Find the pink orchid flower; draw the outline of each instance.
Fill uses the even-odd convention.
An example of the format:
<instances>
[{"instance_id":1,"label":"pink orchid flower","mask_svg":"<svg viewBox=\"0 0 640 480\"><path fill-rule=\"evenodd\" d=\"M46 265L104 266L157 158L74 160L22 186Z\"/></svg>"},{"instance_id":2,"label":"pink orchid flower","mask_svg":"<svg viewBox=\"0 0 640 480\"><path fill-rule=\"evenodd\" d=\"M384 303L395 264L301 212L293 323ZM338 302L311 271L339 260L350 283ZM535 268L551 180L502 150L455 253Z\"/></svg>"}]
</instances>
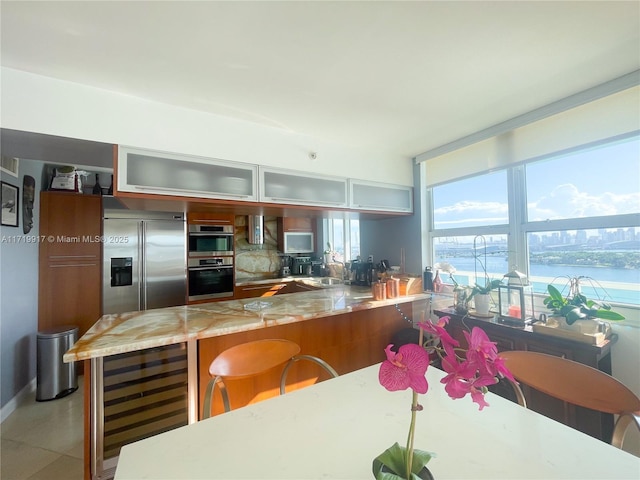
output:
<instances>
[{"instance_id":1,"label":"pink orchid flower","mask_svg":"<svg viewBox=\"0 0 640 480\"><path fill-rule=\"evenodd\" d=\"M425 375L429 362L429 351L437 355L446 374L441 380L448 395L454 399L462 398L469 394L480 410L489 405L485 398L488 386L496 383L499 377L506 377L514 381L512 374L508 371L502 358L498 357L496 344L490 341L485 332L480 328L474 327L470 333L464 332L468 349L460 348L459 344L445 329L450 317L441 317L437 324L430 321L418 322L420 329L419 344L409 344L401 346L396 354L392 350L392 345L388 345L385 351L387 359L381 365L379 372L379 381L389 391L413 389L411 409L411 420L406 448L402 449L397 443L375 459L374 466L379 465L381 475L383 465L394 473L393 478L416 478L416 474L432 456L426 452L420 452L422 457L416 462L413 448L416 420L416 413L423 408L418 402L418 394L427 392L428 386ZM423 344L423 330L434 337L427 347Z\"/></svg>"},{"instance_id":2,"label":"pink orchid flower","mask_svg":"<svg viewBox=\"0 0 640 480\"><path fill-rule=\"evenodd\" d=\"M445 390L451 398L462 398L471 391L470 385L468 379L475 376L476 372L476 368L468 362L459 362L455 355L448 355L442 359L442 367L448 374L441 379L441 383L445 384Z\"/></svg>"},{"instance_id":3,"label":"pink orchid flower","mask_svg":"<svg viewBox=\"0 0 640 480\"><path fill-rule=\"evenodd\" d=\"M446 326L449 320L449 317L445 316L439 319L437 323L434 323L428 320L423 322L419 322L418 325L421 328L426 332L439 338L442 344L446 349L447 345L455 347L459 346L459 342L454 339L445 329Z\"/></svg>"},{"instance_id":4,"label":"pink orchid flower","mask_svg":"<svg viewBox=\"0 0 640 480\"><path fill-rule=\"evenodd\" d=\"M496 383L496 379L493 375L481 374L478 376L476 366L467 361L460 362L454 357L448 356L442 359L442 365L444 369L448 374L440 381L445 385L445 390L452 399L462 398L468 394L472 396L472 401L478 404L480 410L489 405L484 399L484 393L486 393L486 386Z\"/></svg>"},{"instance_id":5,"label":"pink orchid flower","mask_svg":"<svg viewBox=\"0 0 640 480\"><path fill-rule=\"evenodd\" d=\"M469 346L466 356L468 361L477 367L481 375L505 377L514 382L516 382L510 371L506 367L502 358L498 356L497 348L495 342L491 342L485 332L480 327L473 327L471 334L465 331L463 332Z\"/></svg>"},{"instance_id":6,"label":"pink orchid flower","mask_svg":"<svg viewBox=\"0 0 640 480\"><path fill-rule=\"evenodd\" d=\"M471 386L470 390L472 401L478 405L481 411L485 406L489 406L488 402L485 402L484 395L487 391L487 386L491 385L496 383L496 378L492 376L487 375L483 375L476 378L471 382Z\"/></svg>"},{"instance_id":7,"label":"pink orchid flower","mask_svg":"<svg viewBox=\"0 0 640 480\"><path fill-rule=\"evenodd\" d=\"M402 346L398 349L398 353L394 353L391 349L393 345L389 344L385 350L387 358L380 366L379 375L379 381L387 390L392 391L403 390L410 388L417 393L423 394L427 392L428 388L428 384L425 375L429 362L429 358L427 353L420 345L414 344L407 344Z\"/></svg>"}]
</instances>

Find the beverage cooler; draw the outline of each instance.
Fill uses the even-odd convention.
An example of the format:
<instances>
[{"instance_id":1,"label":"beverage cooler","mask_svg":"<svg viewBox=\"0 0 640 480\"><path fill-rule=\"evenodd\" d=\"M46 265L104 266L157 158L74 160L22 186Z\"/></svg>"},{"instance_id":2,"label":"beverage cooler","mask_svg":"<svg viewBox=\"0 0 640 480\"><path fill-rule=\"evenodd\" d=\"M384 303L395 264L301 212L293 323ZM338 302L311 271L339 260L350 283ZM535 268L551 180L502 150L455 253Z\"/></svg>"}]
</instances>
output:
<instances>
[{"instance_id":1,"label":"beverage cooler","mask_svg":"<svg viewBox=\"0 0 640 480\"><path fill-rule=\"evenodd\" d=\"M91 414L92 430L96 434L91 440L91 464L92 480L106 480L114 477L121 446L189 424L187 349L186 343L172 345L98 358L91 360Z\"/></svg>"}]
</instances>

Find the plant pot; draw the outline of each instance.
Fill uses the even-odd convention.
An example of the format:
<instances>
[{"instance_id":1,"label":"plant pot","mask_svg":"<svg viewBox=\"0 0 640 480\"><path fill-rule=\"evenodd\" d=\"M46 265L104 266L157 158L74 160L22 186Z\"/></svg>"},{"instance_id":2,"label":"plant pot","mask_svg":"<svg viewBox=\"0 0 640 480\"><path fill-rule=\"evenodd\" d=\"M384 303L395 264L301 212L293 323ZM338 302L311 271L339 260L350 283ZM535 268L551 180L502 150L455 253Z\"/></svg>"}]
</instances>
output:
<instances>
[{"instance_id":1,"label":"plant pot","mask_svg":"<svg viewBox=\"0 0 640 480\"><path fill-rule=\"evenodd\" d=\"M477 314L482 315L488 315L490 307L490 294L478 294L473 297L475 306L475 310Z\"/></svg>"},{"instance_id":2,"label":"plant pot","mask_svg":"<svg viewBox=\"0 0 640 480\"><path fill-rule=\"evenodd\" d=\"M576 320L573 324L569 325L566 321L565 317L557 316L552 316L547 319L547 326L554 326L560 329L570 331L577 332L582 334L591 335L604 331L606 326L604 323L596 319L592 319Z\"/></svg>"},{"instance_id":3,"label":"plant pot","mask_svg":"<svg viewBox=\"0 0 640 480\"><path fill-rule=\"evenodd\" d=\"M463 290L454 290L454 309L457 314L466 315L468 312L468 295L467 291Z\"/></svg>"},{"instance_id":4,"label":"plant pot","mask_svg":"<svg viewBox=\"0 0 640 480\"><path fill-rule=\"evenodd\" d=\"M435 479L430 471L427 467L428 466L425 466L416 474L419 479L424 480L435 480ZM396 473L389 469L385 466L383 466L382 471L386 473L390 473L396 475L394 474ZM399 480L405 477L402 477L398 476Z\"/></svg>"}]
</instances>

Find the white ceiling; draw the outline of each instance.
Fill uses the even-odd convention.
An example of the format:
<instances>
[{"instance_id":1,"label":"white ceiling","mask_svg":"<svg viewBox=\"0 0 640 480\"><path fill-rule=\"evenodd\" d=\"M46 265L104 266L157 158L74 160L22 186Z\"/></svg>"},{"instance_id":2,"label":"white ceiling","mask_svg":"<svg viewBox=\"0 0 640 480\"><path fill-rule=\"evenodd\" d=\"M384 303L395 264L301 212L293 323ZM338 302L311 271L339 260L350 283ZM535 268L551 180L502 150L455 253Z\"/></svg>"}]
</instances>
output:
<instances>
[{"instance_id":1,"label":"white ceiling","mask_svg":"<svg viewBox=\"0 0 640 480\"><path fill-rule=\"evenodd\" d=\"M640 2L592 1L404 2L398 1L340 2L249 2L245 1L157 2L17 2L1 1L1 65L8 67L203 111L233 117L331 141L411 157L640 68Z\"/></svg>"}]
</instances>

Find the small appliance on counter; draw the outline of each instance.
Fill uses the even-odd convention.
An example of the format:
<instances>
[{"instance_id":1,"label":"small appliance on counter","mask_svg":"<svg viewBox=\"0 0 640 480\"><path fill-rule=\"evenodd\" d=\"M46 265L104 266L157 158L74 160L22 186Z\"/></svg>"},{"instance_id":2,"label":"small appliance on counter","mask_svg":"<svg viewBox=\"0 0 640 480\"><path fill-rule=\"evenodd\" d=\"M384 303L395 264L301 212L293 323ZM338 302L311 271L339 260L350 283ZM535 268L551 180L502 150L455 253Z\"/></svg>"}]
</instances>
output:
<instances>
[{"instance_id":1,"label":"small appliance on counter","mask_svg":"<svg viewBox=\"0 0 640 480\"><path fill-rule=\"evenodd\" d=\"M281 259L280 277L282 278L287 277L291 275L291 257L289 256L282 256Z\"/></svg>"},{"instance_id":2,"label":"small appliance on counter","mask_svg":"<svg viewBox=\"0 0 640 480\"><path fill-rule=\"evenodd\" d=\"M374 279L375 272L375 268L373 262L367 262L355 261L351 263L351 276L350 281L351 285L367 286L371 286Z\"/></svg>"},{"instance_id":3,"label":"small appliance on counter","mask_svg":"<svg viewBox=\"0 0 640 480\"><path fill-rule=\"evenodd\" d=\"M307 256L301 256L297 257L292 257L291 272L292 275L311 275L312 269L311 258Z\"/></svg>"},{"instance_id":4,"label":"small appliance on counter","mask_svg":"<svg viewBox=\"0 0 640 480\"><path fill-rule=\"evenodd\" d=\"M312 274L314 276L324 276L325 274L325 268L324 263L320 260L311 260Z\"/></svg>"}]
</instances>

